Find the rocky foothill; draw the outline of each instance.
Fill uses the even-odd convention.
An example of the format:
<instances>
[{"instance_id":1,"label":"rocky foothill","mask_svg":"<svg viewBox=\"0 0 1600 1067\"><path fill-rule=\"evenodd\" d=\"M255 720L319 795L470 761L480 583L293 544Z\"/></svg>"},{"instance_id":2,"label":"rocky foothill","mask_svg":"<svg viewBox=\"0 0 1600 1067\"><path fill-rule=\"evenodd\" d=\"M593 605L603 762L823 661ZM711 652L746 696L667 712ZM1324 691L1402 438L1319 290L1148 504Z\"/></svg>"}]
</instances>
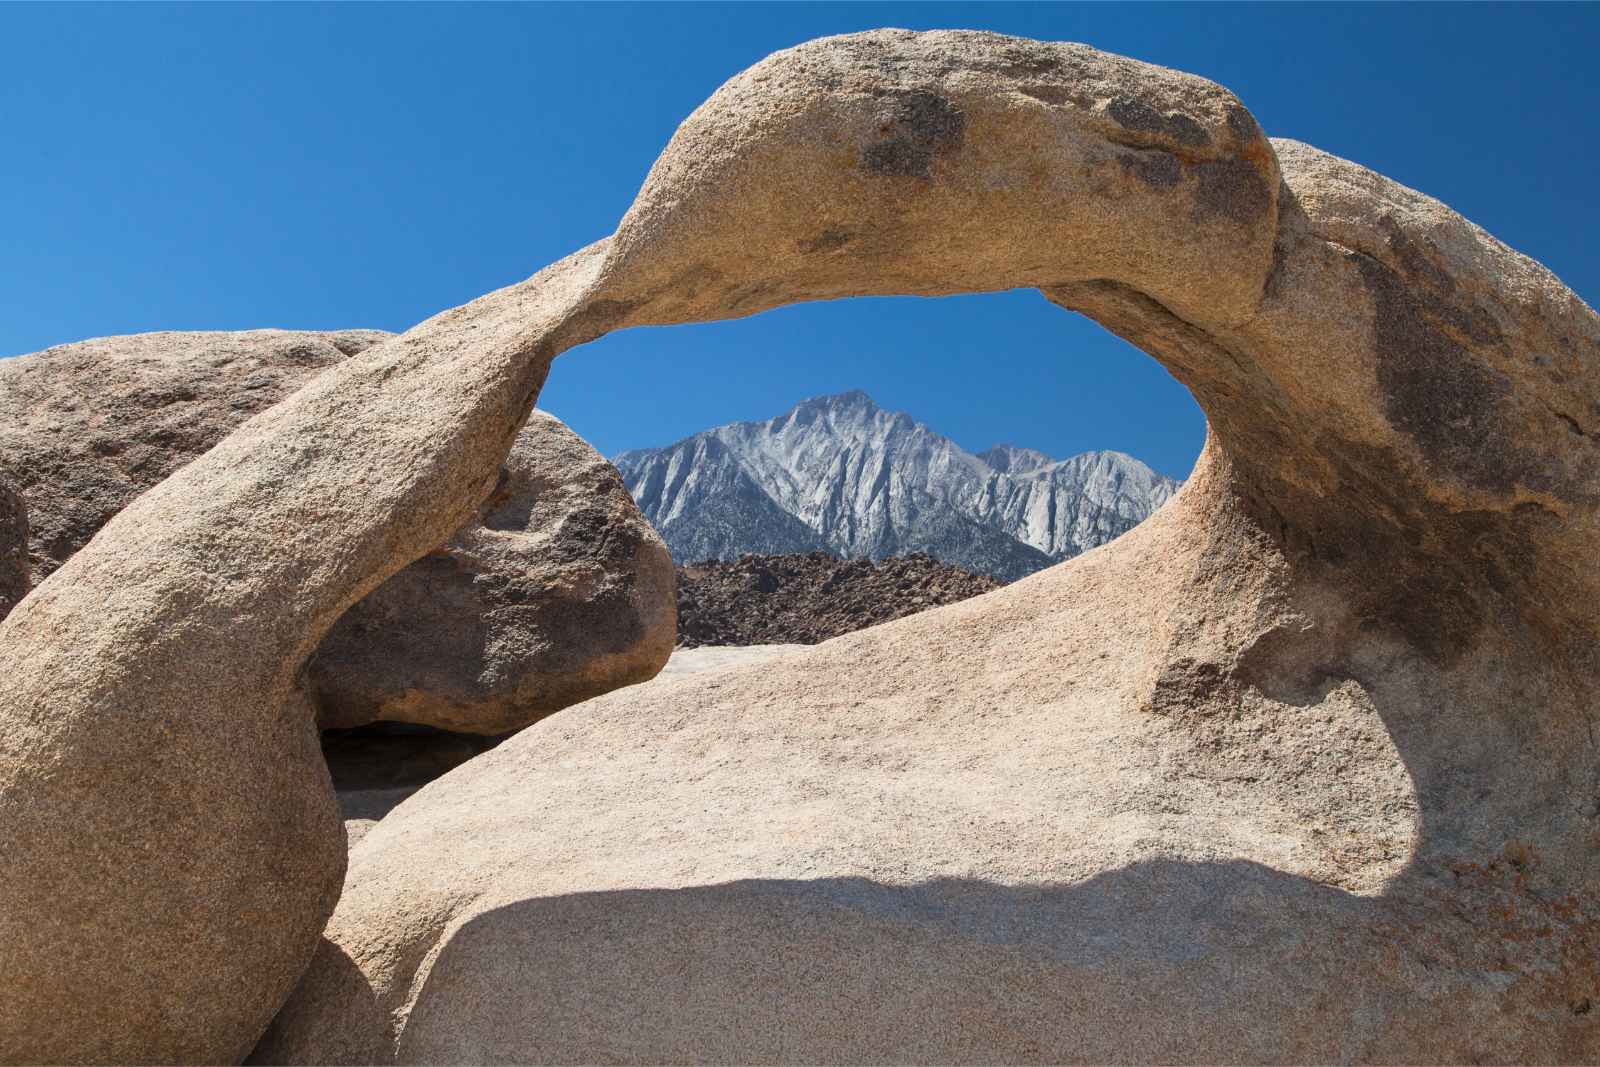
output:
<instances>
[{"instance_id":1,"label":"rocky foothill","mask_svg":"<svg viewBox=\"0 0 1600 1067\"><path fill-rule=\"evenodd\" d=\"M29 531L30 587L0 623L0 1062L521 1063L590 1062L1340 1062L1592 1063L1600 1060L1600 770L1594 709L1600 706L1600 317L1554 275L1431 197L1306 144L1268 137L1236 95L1205 79L1092 49L977 32L880 30L805 42L734 76L682 122L613 233L510 286L346 355L336 339L298 389L264 365L259 403L231 340L209 365L141 391L116 352L158 360L175 340L90 342L34 356L0 388L0 531ZM1190 389L1209 418L1206 449L1180 492L1121 538L999 589L801 648L685 649L704 668L653 677L672 646L671 562L606 471L530 411L556 356L615 330L742 317L790 303L867 295L940 295L1027 287L1145 349ZM425 619L455 669L441 680L417 644L391 645L418 692L363 687L384 716L453 720L473 706L498 727L516 705L540 722L453 767L348 840L319 736L318 652L355 607L408 570L422 581L351 634L375 645ZM211 443L188 434L207 373L246 406ZM573 704L552 715L519 681L571 676ZM553 442L554 464L509 465L530 432ZM103 367L56 393L52 366ZM0 591L17 584L14 546L0 549ZM617 675L605 650L643 645Z\"/></svg>"},{"instance_id":2,"label":"rocky foothill","mask_svg":"<svg viewBox=\"0 0 1600 1067\"><path fill-rule=\"evenodd\" d=\"M843 560L824 552L770 556L749 554L732 561L709 560L678 566L678 647L812 644L932 608L961 601L1000 587L1001 581L944 564L923 553L877 560Z\"/></svg>"}]
</instances>

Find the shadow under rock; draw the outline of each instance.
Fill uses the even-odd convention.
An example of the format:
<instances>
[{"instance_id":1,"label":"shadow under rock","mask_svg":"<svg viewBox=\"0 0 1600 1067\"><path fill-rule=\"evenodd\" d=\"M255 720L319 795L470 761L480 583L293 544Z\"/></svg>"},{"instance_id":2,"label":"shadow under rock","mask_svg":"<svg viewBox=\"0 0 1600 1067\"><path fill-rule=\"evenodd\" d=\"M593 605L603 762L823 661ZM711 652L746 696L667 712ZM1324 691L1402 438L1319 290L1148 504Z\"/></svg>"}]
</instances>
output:
<instances>
[{"instance_id":1,"label":"shadow under rock","mask_svg":"<svg viewBox=\"0 0 1600 1067\"><path fill-rule=\"evenodd\" d=\"M389 1054L388 1021L368 981L358 965L340 947L323 937L319 942L311 967L244 1063L249 1064L299 1064L315 1062L361 1064L385 1062ZM282 1023L287 1018L316 1018L318 1024L308 1028L289 1028ZM332 1010L309 1011L305 1004L317 1004L319 1008Z\"/></svg>"},{"instance_id":2,"label":"shadow under rock","mask_svg":"<svg viewBox=\"0 0 1600 1067\"><path fill-rule=\"evenodd\" d=\"M492 736L458 733L408 723L378 722L352 729L335 729L322 731L322 748L337 792L408 788L415 790L470 759L498 745L511 734Z\"/></svg>"},{"instance_id":3,"label":"shadow under rock","mask_svg":"<svg viewBox=\"0 0 1600 1067\"><path fill-rule=\"evenodd\" d=\"M1460 674L1395 660L1375 645L1331 665L1280 647L1252 666L1257 691L1271 694L1291 727L1344 678L1383 679L1362 685L1416 792L1419 819L1410 862L1370 896L1245 860L1148 859L1071 884L1016 886L952 878L899 886L866 878L746 879L713 885L581 892L516 900L472 917L446 935L416 989L397 1044L365 978L343 957L294 994L310 1009L283 1013L341 1030L315 1046L319 1061L436 1063L769 1062L1600 1062L1600 922L1571 853L1491 850L1479 825L1540 825L1556 794L1581 778L1589 754L1557 755L1553 740L1570 733L1564 700L1516 667L1526 649L1512 645ZM296 1062L303 1058L268 1032L259 1061ZM1180 727L1201 736L1233 720L1218 714ZM1548 773L1537 782L1520 773L1544 760ZM1507 695L1504 706L1484 704L1489 688ZM1218 733L1219 744L1261 744Z\"/></svg>"},{"instance_id":4,"label":"shadow under rock","mask_svg":"<svg viewBox=\"0 0 1600 1067\"><path fill-rule=\"evenodd\" d=\"M380 722L353 729L323 730L322 746L352 849L375 823L426 784L499 744L511 735L490 736L456 733L413 724Z\"/></svg>"},{"instance_id":5,"label":"shadow under rock","mask_svg":"<svg viewBox=\"0 0 1600 1067\"><path fill-rule=\"evenodd\" d=\"M1360 896L1250 862L1151 861L1068 886L1014 887L959 879L896 887L867 879L753 880L686 888L594 892L520 901L471 918L444 943L410 1012L398 1056L406 1063L617 1062L1110 1062L1593 1061L1600 1052L1600 1027L1557 981L1531 982L1515 948L1462 904L1459 884L1397 898ZM1510 897L1490 886L1485 902L1499 909ZM1524 942L1545 919L1529 915Z\"/></svg>"}]
</instances>

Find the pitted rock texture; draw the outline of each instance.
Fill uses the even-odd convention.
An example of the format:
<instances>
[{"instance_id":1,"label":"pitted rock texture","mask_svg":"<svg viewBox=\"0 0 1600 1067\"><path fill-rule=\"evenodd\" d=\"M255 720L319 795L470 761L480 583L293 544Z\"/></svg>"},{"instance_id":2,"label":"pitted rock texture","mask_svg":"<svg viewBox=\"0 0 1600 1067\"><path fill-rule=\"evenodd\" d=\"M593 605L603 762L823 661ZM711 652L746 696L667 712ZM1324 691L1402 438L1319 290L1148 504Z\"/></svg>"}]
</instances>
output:
<instances>
[{"instance_id":1,"label":"pitted rock texture","mask_svg":"<svg viewBox=\"0 0 1600 1067\"><path fill-rule=\"evenodd\" d=\"M545 370L520 355L520 335L550 321L510 292L484 302L500 311L466 325L446 315L431 334L383 342L331 368L355 393L318 376L137 497L0 622L0 852L0 926L15 994L0 1005L0 1061L228 1062L248 1052L305 967L343 881L345 837L301 679L314 650L339 617L394 573L449 540L491 497ZM647 635L671 651L671 563L656 541L665 586L658 602L668 621ZM582 566L566 558L544 573L570 601ZM532 661L562 669L528 634ZM563 270L546 271L555 305ZM429 426L430 413L457 427Z\"/></svg>"},{"instance_id":2,"label":"pitted rock texture","mask_svg":"<svg viewBox=\"0 0 1600 1067\"><path fill-rule=\"evenodd\" d=\"M161 332L94 339L0 361L0 480L10 479L28 501L31 527L29 551L32 585L40 582L86 544L116 514L132 500L214 446L247 419L282 401L314 376L392 335L380 331L356 330L333 332L255 330L232 332Z\"/></svg>"},{"instance_id":3,"label":"pitted rock texture","mask_svg":"<svg viewBox=\"0 0 1600 1067\"><path fill-rule=\"evenodd\" d=\"M28 530L26 510L22 496L0 480L0 619L26 594L31 585L28 561Z\"/></svg>"},{"instance_id":4,"label":"pitted rock texture","mask_svg":"<svg viewBox=\"0 0 1600 1067\"><path fill-rule=\"evenodd\" d=\"M813 42L773 56L728 82L678 129L616 233L516 286L444 314L333 369L138 499L0 625L0 930L13 986L0 1011L5 1058L223 1058L243 1051L294 974L312 964L254 1055L262 1061L953 1060L1370 1060L1587 1061L1597 1059L1596 876L1600 506L1591 420L1600 408L1600 318L1547 271L1428 198L1309 147L1266 140L1239 100L1206 81L1098 52L978 33L882 31ZM343 899L317 946L340 830L326 778L307 778L311 711L293 704L297 672L343 609L445 538L482 504L555 355L612 329L743 315L789 302L876 293L937 294L1032 286L1138 344L1189 385L1211 420L1207 451L1182 493L1131 535L994 593L842 637L771 662L611 693L551 718L423 788L355 846ZM173 759L151 790L155 730ZM292 818L291 798L329 817Z\"/></svg>"},{"instance_id":5,"label":"pitted rock texture","mask_svg":"<svg viewBox=\"0 0 1600 1067\"><path fill-rule=\"evenodd\" d=\"M492 497L449 541L385 582L343 616L308 667L307 690L322 727L344 729L379 720L419 723L449 730L496 734L518 729L561 707L652 676L669 656L674 640L674 575L662 542L633 504L614 468L554 416L535 411L508 456ZM32 572L40 581L82 547L104 523L143 492L207 450L251 416L281 401L316 375L391 335L375 331L324 333L259 330L240 332L157 333L86 341L0 362L0 475L23 485L33 523ZM0 567L0 615L7 607Z\"/></svg>"},{"instance_id":6,"label":"pitted rock texture","mask_svg":"<svg viewBox=\"0 0 1600 1067\"><path fill-rule=\"evenodd\" d=\"M389 579L341 618L309 664L307 687L323 726L347 728L374 721L410 722L461 732L496 734L513 731L569 705L654 676L670 656L676 638L675 571L666 547L635 505L615 468L557 418L534 410L505 463L500 482L475 517L444 546Z\"/></svg>"},{"instance_id":7,"label":"pitted rock texture","mask_svg":"<svg viewBox=\"0 0 1600 1067\"><path fill-rule=\"evenodd\" d=\"M806 554L771 556L746 555L734 561L705 560L678 568L678 641L679 647L812 644L938 606L958 602L1000 587L1001 582L944 564L923 553L880 560L843 560L820 551Z\"/></svg>"}]
</instances>

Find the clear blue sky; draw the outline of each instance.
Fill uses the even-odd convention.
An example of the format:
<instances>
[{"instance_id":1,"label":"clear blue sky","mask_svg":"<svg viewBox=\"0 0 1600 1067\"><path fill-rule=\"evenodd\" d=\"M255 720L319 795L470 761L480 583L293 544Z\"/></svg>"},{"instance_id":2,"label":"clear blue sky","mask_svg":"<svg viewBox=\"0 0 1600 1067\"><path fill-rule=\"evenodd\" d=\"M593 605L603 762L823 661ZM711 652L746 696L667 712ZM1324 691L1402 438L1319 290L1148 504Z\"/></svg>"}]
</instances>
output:
<instances>
[{"instance_id":1,"label":"clear blue sky","mask_svg":"<svg viewBox=\"0 0 1600 1067\"><path fill-rule=\"evenodd\" d=\"M675 125L725 79L774 50L817 36L882 26L982 28L1044 39L1073 40L1210 77L1238 93L1270 133L1305 140L1435 195L1553 269L1591 304L1600 296L1594 193L1600 169L1600 6L718 5L0 6L0 354L16 354L86 337L161 329L404 327L523 276L612 230ZM975 449L1003 440L1060 455L1103 446L1132 452L1172 475L1187 474L1204 432L1193 401L1157 364L1091 325L1021 292L940 300L859 300L782 309L743 321L616 334L558 360L542 402L606 452L668 442L718 422L774 415L804 396L859 387Z\"/></svg>"}]
</instances>

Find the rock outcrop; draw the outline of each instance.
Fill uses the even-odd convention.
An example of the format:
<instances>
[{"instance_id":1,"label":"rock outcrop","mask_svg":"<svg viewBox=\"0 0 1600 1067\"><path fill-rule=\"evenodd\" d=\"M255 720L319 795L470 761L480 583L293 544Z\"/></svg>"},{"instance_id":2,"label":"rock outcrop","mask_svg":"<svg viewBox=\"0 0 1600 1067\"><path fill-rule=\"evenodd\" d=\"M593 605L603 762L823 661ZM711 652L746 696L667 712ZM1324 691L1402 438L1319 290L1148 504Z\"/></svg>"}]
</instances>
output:
<instances>
[{"instance_id":1,"label":"rock outcrop","mask_svg":"<svg viewBox=\"0 0 1600 1067\"><path fill-rule=\"evenodd\" d=\"M280 662L285 634L252 645L262 664L239 665L231 648L151 658L151 703L121 701L95 671L139 673L138 638L97 645L62 639L41 670L61 670L70 700L7 696L9 736L0 741L0 817L0 842L29 865L0 876L0 923L28 924L33 945L56 944L55 977L30 988L66 1007L51 1013L32 1001L0 1008L0 1059L236 1060L249 1048L298 975L338 891L344 851L315 728L390 719L490 734L516 729L572 702L653 676L670 654L676 633L672 561L608 463L554 417L534 412L493 479L493 490L448 540L379 585L346 612L303 669ZM0 548L32 544L32 573L45 580L129 506L135 531L165 522L160 509L138 518L142 499L241 425L388 335L365 331L331 334L253 331L234 334L158 334L90 341L0 363L0 478L15 478L38 521L33 538L0 536ZM100 631L143 632L160 645L182 645L190 626L216 627L219 643L254 617L245 607L255 565L280 562L277 597L288 602L351 562L325 539L319 522L361 509L370 487L365 471L321 503L295 501L296 460L277 471L222 474L215 494L246 510L271 497L254 535L223 527L152 565L116 554L96 582L107 591ZM172 854L149 864L143 882L111 856L33 855L65 811L85 812L82 833ZM51 773L76 719L108 701L127 715L112 736L80 751L57 787L28 784ZM355 447L350 462L429 465L426 434L412 438L397 423L381 462ZM49 887L103 876L104 887L63 893L82 906L37 922L29 909L48 908ZM311 432L296 444L306 467L332 471L340 446ZM161 612L136 591L150 565L170 583ZM59 962L100 952L115 958L88 979ZM53 577L32 594L47 619L62 603ZM185 958L187 908L203 935ZM40 660L38 648L15 656L19 671ZM195 864L183 855L187 845L213 853ZM55 790L56 815L40 803Z\"/></svg>"},{"instance_id":2,"label":"rock outcrop","mask_svg":"<svg viewBox=\"0 0 1600 1067\"><path fill-rule=\"evenodd\" d=\"M254 330L246 331L159 332L92 339L0 361L0 480L9 479L27 500L31 526L29 549L32 584L37 584L79 551L107 522L134 499L216 445L249 418L277 404L321 372L391 336L383 331L357 330L335 332Z\"/></svg>"},{"instance_id":3,"label":"rock outcrop","mask_svg":"<svg viewBox=\"0 0 1600 1067\"><path fill-rule=\"evenodd\" d=\"M416 723L457 731L494 735L521 728L556 710L622 686L647 680L663 667L676 641L675 573L667 550L628 494L616 469L555 417L536 410L513 446L496 489L480 510L443 548L422 558L380 586L339 620L309 664L307 687L323 726L349 727L379 720Z\"/></svg>"},{"instance_id":4,"label":"rock outcrop","mask_svg":"<svg viewBox=\"0 0 1600 1067\"><path fill-rule=\"evenodd\" d=\"M763 663L614 693L567 710L427 786L366 835L314 961L255 1055L265 1061L849 1060L1591 1060L1600 1058L1594 718L1600 665L1599 317L1547 271L1429 198L1302 144L1267 141L1241 102L1210 82L1087 49L976 33L876 31L783 51L733 79L683 123L615 234L516 286L446 313L333 369L138 499L0 624L0 927L13 994L0 1004L0 1057L222 1058L239 1053L310 955L337 876L340 829L294 680L343 609L444 539L481 506L555 355L612 329L743 315L797 300L1035 287L1140 345L1192 388L1212 428L1196 473L1177 498L1129 536L1004 589Z\"/></svg>"},{"instance_id":5,"label":"rock outcrop","mask_svg":"<svg viewBox=\"0 0 1600 1067\"><path fill-rule=\"evenodd\" d=\"M324 728L348 728L379 720L419 723L449 730L494 734L518 729L561 707L652 676L671 653L675 633L672 565L658 537L631 501L616 470L557 418L535 411L507 457L494 493L451 539L377 588L342 617L308 666L307 691ZM36 581L48 576L136 497L218 443L251 416L271 407L332 366L390 336L375 330L328 333L259 330L240 332L159 333L88 340L0 363L0 474L22 485L34 520L31 568ZM5 569L0 566L0 618L5 611Z\"/></svg>"},{"instance_id":6,"label":"rock outcrop","mask_svg":"<svg viewBox=\"0 0 1600 1067\"><path fill-rule=\"evenodd\" d=\"M821 551L802 555L763 556L747 555L733 561L707 560L678 567L678 639L679 647L811 644L939 606L964 600L1001 586L995 579L970 573L921 554L879 560L842 560Z\"/></svg>"},{"instance_id":7,"label":"rock outcrop","mask_svg":"<svg viewBox=\"0 0 1600 1067\"><path fill-rule=\"evenodd\" d=\"M376 722L358 728L326 730L321 742L342 815L349 846L353 847L376 822L422 786L495 746L501 739L479 734L451 732L404 723Z\"/></svg>"}]
</instances>

